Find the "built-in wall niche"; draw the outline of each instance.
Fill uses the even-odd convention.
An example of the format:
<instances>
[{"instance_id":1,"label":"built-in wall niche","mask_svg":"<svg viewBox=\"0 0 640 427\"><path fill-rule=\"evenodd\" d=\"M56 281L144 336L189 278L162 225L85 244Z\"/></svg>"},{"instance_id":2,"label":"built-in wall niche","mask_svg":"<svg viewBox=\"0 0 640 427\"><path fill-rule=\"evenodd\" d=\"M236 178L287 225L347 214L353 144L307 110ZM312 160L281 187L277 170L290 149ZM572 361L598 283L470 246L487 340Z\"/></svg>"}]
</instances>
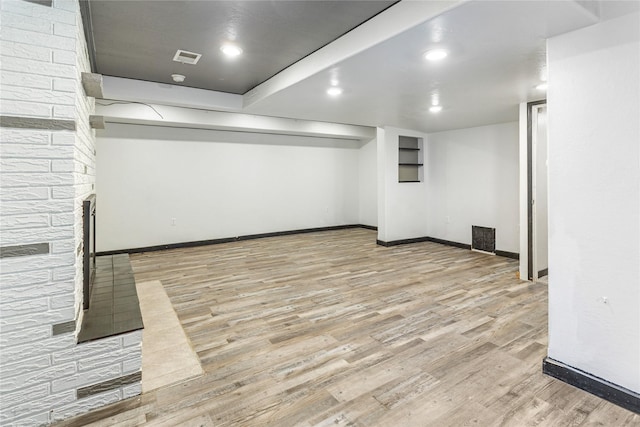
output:
<instances>
[{"instance_id":1,"label":"built-in wall niche","mask_svg":"<svg viewBox=\"0 0 640 427\"><path fill-rule=\"evenodd\" d=\"M422 138L403 136L399 136L398 181L402 183L411 182L421 182L423 178L423 172L422 168L423 164L423 142Z\"/></svg>"}]
</instances>

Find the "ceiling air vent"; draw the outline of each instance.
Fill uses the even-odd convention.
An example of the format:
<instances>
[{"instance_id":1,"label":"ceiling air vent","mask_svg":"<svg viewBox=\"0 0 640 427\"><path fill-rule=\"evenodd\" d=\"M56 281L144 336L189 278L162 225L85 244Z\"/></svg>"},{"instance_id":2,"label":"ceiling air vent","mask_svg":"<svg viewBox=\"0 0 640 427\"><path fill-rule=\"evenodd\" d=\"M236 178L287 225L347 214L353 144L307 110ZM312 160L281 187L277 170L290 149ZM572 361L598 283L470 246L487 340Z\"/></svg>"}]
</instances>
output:
<instances>
[{"instance_id":1,"label":"ceiling air vent","mask_svg":"<svg viewBox=\"0 0 640 427\"><path fill-rule=\"evenodd\" d=\"M173 59L174 61L183 63L188 64L196 64L202 55L197 53L181 50L177 50L177 51Z\"/></svg>"}]
</instances>

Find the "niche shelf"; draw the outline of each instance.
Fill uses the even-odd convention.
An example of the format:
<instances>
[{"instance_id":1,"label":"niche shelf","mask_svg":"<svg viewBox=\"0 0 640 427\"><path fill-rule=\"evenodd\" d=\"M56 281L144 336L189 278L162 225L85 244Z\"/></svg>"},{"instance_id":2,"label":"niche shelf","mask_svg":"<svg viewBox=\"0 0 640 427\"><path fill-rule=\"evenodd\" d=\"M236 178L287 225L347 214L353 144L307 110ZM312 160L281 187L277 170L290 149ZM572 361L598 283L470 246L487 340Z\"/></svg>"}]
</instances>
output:
<instances>
[{"instance_id":1,"label":"niche shelf","mask_svg":"<svg viewBox=\"0 0 640 427\"><path fill-rule=\"evenodd\" d=\"M423 142L421 138L404 136L399 136L399 141L398 148L399 152L398 161L398 182L402 183L413 182L422 182L423 171L422 170L423 163L422 142Z\"/></svg>"}]
</instances>

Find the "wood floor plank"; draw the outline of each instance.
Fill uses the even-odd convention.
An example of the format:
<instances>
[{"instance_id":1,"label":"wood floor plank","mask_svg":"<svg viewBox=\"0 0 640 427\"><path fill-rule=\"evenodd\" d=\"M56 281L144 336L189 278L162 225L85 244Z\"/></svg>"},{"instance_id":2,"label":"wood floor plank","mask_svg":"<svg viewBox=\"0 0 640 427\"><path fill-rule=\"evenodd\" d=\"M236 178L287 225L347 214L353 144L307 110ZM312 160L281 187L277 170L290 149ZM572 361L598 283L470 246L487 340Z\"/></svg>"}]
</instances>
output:
<instances>
[{"instance_id":1,"label":"wood floor plank","mask_svg":"<svg viewBox=\"0 0 640 427\"><path fill-rule=\"evenodd\" d=\"M547 286L517 280L518 261L427 242L390 247L377 246L375 230L349 229L244 241L130 255L137 282L160 280L204 370L204 375L167 386L59 424L71 426L89 425L218 426L464 426L493 426L640 425L639 416L542 374L540 364L547 351Z\"/></svg>"}]
</instances>

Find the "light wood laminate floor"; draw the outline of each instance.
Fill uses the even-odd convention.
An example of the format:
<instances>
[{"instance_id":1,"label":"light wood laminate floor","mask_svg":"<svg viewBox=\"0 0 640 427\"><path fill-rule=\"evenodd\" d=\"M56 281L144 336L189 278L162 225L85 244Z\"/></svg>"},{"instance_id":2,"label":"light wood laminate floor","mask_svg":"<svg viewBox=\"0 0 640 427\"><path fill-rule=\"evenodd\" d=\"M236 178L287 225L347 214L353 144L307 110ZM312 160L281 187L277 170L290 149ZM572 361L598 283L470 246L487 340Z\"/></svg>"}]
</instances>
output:
<instances>
[{"instance_id":1,"label":"light wood laminate floor","mask_svg":"<svg viewBox=\"0 0 640 427\"><path fill-rule=\"evenodd\" d=\"M516 280L517 261L426 242L386 248L376 245L374 230L348 229L133 255L132 263L137 281L161 281L204 370L203 375L161 388L68 421L61 425L247 426L497 426L501 425L612 426L640 425L639 416L540 373L547 343L547 287Z\"/></svg>"},{"instance_id":2,"label":"light wood laminate floor","mask_svg":"<svg viewBox=\"0 0 640 427\"><path fill-rule=\"evenodd\" d=\"M161 282L157 281L135 282L144 324L142 347L142 391L146 392L203 374L199 359L192 348Z\"/></svg>"}]
</instances>

